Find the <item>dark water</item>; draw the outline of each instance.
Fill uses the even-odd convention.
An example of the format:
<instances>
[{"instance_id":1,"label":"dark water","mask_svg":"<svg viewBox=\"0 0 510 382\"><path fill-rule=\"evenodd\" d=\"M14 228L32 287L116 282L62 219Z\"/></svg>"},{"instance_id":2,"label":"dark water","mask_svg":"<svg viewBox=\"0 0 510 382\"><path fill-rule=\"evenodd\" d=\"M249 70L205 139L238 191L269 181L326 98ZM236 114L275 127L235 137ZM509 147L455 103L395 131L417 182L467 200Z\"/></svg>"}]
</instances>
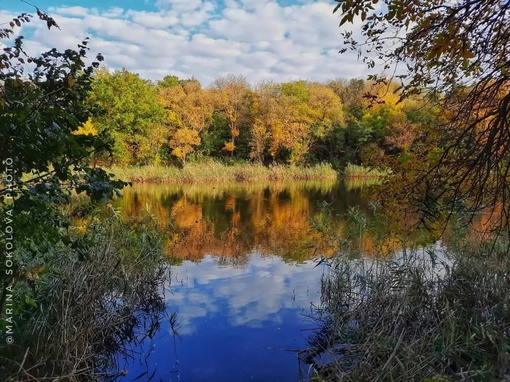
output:
<instances>
[{"instance_id":1,"label":"dark water","mask_svg":"<svg viewBox=\"0 0 510 382\"><path fill-rule=\"evenodd\" d=\"M317 326L311 318L313 306L319 303L321 278L326 270L316 259L338 251L338 243L327 238L332 233L345 236L350 229L345 217L349 207L359 206L363 212L367 208L358 189L349 190L345 185L331 181L279 184L212 184L181 186L171 185L141 185L125 191L125 196L118 204L124 217L134 219L149 212L166 233L165 250L171 262L171 281L164 288L168 314L177 313L175 326L167 318L153 337L144 340L140 349L134 349L133 358L120 361L120 367L130 372L123 380L196 382L201 381L307 381L306 366L298 363L297 351L306 347L306 339ZM319 229L327 225L327 235Z\"/></svg>"}]
</instances>

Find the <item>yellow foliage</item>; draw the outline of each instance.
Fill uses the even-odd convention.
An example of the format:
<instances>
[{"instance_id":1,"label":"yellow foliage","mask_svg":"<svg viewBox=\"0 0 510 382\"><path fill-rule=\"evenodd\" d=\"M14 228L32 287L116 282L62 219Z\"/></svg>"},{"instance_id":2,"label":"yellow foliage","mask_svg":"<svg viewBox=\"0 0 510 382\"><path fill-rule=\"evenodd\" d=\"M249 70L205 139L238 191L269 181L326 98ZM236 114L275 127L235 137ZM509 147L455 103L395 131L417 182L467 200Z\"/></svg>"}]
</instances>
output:
<instances>
[{"instance_id":1,"label":"yellow foliage","mask_svg":"<svg viewBox=\"0 0 510 382\"><path fill-rule=\"evenodd\" d=\"M171 154L184 161L187 155L194 150L193 146L200 145L201 141L197 131L185 128L182 128L177 130L170 141L170 145L173 149Z\"/></svg>"},{"instance_id":2,"label":"yellow foliage","mask_svg":"<svg viewBox=\"0 0 510 382\"><path fill-rule=\"evenodd\" d=\"M92 122L91 118L89 118L86 123L79 127L73 134L78 135L90 135L95 136L98 134L97 130L92 123Z\"/></svg>"},{"instance_id":3,"label":"yellow foliage","mask_svg":"<svg viewBox=\"0 0 510 382\"><path fill-rule=\"evenodd\" d=\"M175 156L180 159L185 157L186 154L182 148L178 147L174 149L173 149L171 153L171 155Z\"/></svg>"},{"instance_id":4,"label":"yellow foliage","mask_svg":"<svg viewBox=\"0 0 510 382\"><path fill-rule=\"evenodd\" d=\"M167 119L168 123L175 126L189 128L201 132L207 129L211 122L214 110L214 106L212 102L210 92L202 89L199 83L192 81L183 85L176 86L169 88L165 88L160 91L160 97L167 111Z\"/></svg>"},{"instance_id":5,"label":"yellow foliage","mask_svg":"<svg viewBox=\"0 0 510 382\"><path fill-rule=\"evenodd\" d=\"M225 146L221 149L224 151L233 152L235 149L235 145L231 142L225 142Z\"/></svg>"},{"instance_id":6,"label":"yellow foliage","mask_svg":"<svg viewBox=\"0 0 510 382\"><path fill-rule=\"evenodd\" d=\"M70 74L67 78L67 82L69 86L71 86L75 84L73 83L77 83L76 82L75 78L71 75Z\"/></svg>"}]
</instances>

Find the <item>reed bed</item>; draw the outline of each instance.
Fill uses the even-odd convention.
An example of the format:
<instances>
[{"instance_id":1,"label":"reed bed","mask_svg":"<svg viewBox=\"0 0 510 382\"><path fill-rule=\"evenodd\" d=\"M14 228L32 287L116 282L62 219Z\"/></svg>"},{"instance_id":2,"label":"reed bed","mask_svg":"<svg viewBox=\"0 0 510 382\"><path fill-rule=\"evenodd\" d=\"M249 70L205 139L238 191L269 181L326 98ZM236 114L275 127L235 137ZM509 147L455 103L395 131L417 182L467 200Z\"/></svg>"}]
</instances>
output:
<instances>
[{"instance_id":1,"label":"reed bed","mask_svg":"<svg viewBox=\"0 0 510 382\"><path fill-rule=\"evenodd\" d=\"M118 178L130 182L178 182L183 183L206 182L215 182L281 180L302 180L332 178L336 178L339 174L328 164L323 164L307 167L303 167L280 165L263 166L263 165L247 163L241 163L230 165L226 165L220 162L211 160L203 162L186 164L183 168L179 168L171 166L155 166L127 167L115 166L105 169L107 172L112 173Z\"/></svg>"},{"instance_id":2,"label":"reed bed","mask_svg":"<svg viewBox=\"0 0 510 382\"><path fill-rule=\"evenodd\" d=\"M344 176L347 178L371 178L384 177L390 175L391 171L388 169L377 169L348 163L344 170Z\"/></svg>"},{"instance_id":3,"label":"reed bed","mask_svg":"<svg viewBox=\"0 0 510 382\"><path fill-rule=\"evenodd\" d=\"M301 359L315 369L315 380L324 381L497 381L510 380L510 261L507 255L466 252L451 254L437 247L432 249L403 254L391 260L347 260L342 258L332 259L331 274L324 279L322 295L323 303L319 313L319 329L309 340L310 348L302 352Z\"/></svg>"}]
</instances>

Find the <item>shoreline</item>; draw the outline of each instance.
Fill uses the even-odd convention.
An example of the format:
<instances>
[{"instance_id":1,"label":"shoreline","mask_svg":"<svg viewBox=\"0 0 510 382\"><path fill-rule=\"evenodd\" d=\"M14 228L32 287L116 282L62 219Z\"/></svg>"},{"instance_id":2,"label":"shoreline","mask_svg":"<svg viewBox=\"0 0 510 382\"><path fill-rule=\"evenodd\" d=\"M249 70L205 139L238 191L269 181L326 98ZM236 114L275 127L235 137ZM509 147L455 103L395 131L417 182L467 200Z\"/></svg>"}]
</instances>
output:
<instances>
[{"instance_id":1,"label":"shoreline","mask_svg":"<svg viewBox=\"0 0 510 382\"><path fill-rule=\"evenodd\" d=\"M320 164L312 166L303 167L287 165L277 165L265 166L258 164L241 164L227 165L215 161L210 162L189 164L182 168L170 166L156 166L150 165L137 167L131 166L122 166L102 167L105 171L124 181L134 183L187 183L232 182L275 181L337 179L376 179L382 177L378 175L366 174L346 175L342 174L332 168L330 164Z\"/></svg>"},{"instance_id":2,"label":"shoreline","mask_svg":"<svg viewBox=\"0 0 510 382\"><path fill-rule=\"evenodd\" d=\"M150 165L141 167L121 166L103 167L104 170L127 182L138 183L186 183L233 182L272 181L334 179L341 175L328 164L323 164L307 167L302 167L283 165L266 166L255 164L244 164L226 165L216 162L207 162L205 163L189 164L182 168L170 166L154 166Z\"/></svg>"}]
</instances>

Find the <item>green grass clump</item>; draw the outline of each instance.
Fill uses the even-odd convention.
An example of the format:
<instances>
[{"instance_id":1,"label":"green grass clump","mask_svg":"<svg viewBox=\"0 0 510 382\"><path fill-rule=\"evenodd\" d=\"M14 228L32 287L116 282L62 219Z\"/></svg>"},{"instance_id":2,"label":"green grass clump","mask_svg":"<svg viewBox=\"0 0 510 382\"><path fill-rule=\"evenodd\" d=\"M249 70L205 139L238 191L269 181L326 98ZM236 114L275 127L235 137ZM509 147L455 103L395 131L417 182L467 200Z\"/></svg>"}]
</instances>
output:
<instances>
[{"instance_id":1,"label":"green grass clump","mask_svg":"<svg viewBox=\"0 0 510 382\"><path fill-rule=\"evenodd\" d=\"M175 182L186 183L222 181L220 182L235 181L291 180L302 180L328 178L336 178L338 174L329 164L320 164L308 167L302 167L282 165L275 165L265 166L260 164L244 163L238 163L231 165L226 165L218 161L210 160L204 162L194 163L190 163L181 168L170 166L144 166L140 167L114 166L105 169L107 172L112 173L118 178L130 182Z\"/></svg>"},{"instance_id":2,"label":"green grass clump","mask_svg":"<svg viewBox=\"0 0 510 382\"><path fill-rule=\"evenodd\" d=\"M387 169L376 169L369 167L362 166L348 163L344 170L344 177L382 177L387 176L391 174L391 170Z\"/></svg>"}]
</instances>

